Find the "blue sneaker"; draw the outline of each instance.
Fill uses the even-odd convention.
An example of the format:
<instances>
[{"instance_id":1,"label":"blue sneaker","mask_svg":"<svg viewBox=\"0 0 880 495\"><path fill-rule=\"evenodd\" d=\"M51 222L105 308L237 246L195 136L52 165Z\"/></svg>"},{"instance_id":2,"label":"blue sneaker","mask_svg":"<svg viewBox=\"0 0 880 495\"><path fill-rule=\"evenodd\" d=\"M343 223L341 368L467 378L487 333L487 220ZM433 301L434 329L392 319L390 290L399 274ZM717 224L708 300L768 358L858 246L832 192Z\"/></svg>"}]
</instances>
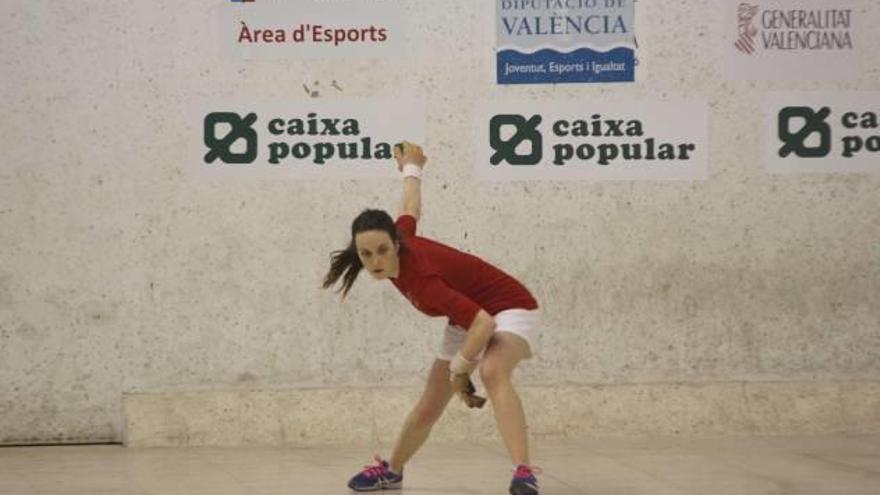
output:
<instances>
[{"instance_id":1,"label":"blue sneaker","mask_svg":"<svg viewBox=\"0 0 880 495\"><path fill-rule=\"evenodd\" d=\"M383 460L380 456L376 455L374 458L377 464L365 466L363 470L349 481L348 487L355 491L374 491L388 489L400 489L402 484L403 476L390 470L388 462Z\"/></svg>"},{"instance_id":2,"label":"blue sneaker","mask_svg":"<svg viewBox=\"0 0 880 495\"><path fill-rule=\"evenodd\" d=\"M523 465L518 465L514 472L509 491L510 495L539 495L537 479L533 474L540 474L541 470L535 466Z\"/></svg>"}]
</instances>

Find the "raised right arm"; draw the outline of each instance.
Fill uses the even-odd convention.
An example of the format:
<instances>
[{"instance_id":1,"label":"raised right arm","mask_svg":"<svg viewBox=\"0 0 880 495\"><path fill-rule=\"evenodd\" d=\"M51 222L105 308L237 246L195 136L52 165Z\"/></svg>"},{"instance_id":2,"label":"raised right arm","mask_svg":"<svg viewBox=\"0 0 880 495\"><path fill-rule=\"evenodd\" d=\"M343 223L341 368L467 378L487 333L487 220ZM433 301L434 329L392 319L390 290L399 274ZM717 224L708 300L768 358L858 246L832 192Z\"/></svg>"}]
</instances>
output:
<instances>
[{"instance_id":1,"label":"raised right arm","mask_svg":"<svg viewBox=\"0 0 880 495\"><path fill-rule=\"evenodd\" d=\"M403 189L400 208L400 215L412 215L416 220L420 220L421 208L421 172L427 160L420 147L410 142L404 142L394 146L394 156L398 164L398 169L404 174L403 185Z\"/></svg>"}]
</instances>

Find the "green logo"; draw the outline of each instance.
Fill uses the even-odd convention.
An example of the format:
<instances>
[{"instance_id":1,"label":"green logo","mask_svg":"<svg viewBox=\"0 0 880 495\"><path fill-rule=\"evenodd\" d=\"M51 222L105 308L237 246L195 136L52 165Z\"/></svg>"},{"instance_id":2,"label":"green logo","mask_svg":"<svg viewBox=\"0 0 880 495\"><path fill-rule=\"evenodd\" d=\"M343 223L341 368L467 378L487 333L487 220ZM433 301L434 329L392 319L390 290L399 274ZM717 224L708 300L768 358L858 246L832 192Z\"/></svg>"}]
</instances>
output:
<instances>
[{"instance_id":1,"label":"green logo","mask_svg":"<svg viewBox=\"0 0 880 495\"><path fill-rule=\"evenodd\" d=\"M490 121L490 145L495 151L490 160L491 165L498 165L502 160L512 165L537 165L543 157L543 140L542 135L537 128L543 118L539 115L534 115L528 119L520 115L503 114L494 116ZM501 136L501 129L505 126L515 126L515 133L507 140L503 140ZM523 155L518 154L516 148L526 140L530 141L531 149L530 153Z\"/></svg>"},{"instance_id":2,"label":"green logo","mask_svg":"<svg viewBox=\"0 0 880 495\"><path fill-rule=\"evenodd\" d=\"M784 158L793 153L798 157L807 158L825 157L831 152L831 128L825 121L832 111L826 106L817 112L809 107L784 107L779 114L779 123L778 130L779 138L784 144L779 151L779 155ZM798 130L792 133L791 126L794 119L803 119L804 125ZM819 143L815 146L807 146L806 141L816 132L819 136Z\"/></svg>"},{"instance_id":3,"label":"green logo","mask_svg":"<svg viewBox=\"0 0 880 495\"><path fill-rule=\"evenodd\" d=\"M239 114L228 112L216 112L206 115L204 122L204 144L211 150L203 157L206 163L212 163L218 158L223 162L229 164L246 164L253 163L257 156L257 133L252 127L257 119L256 113L250 113L243 118ZM232 128L226 135L221 138L216 137L218 124L228 124ZM245 151L238 153L232 152L231 148L240 138L245 140Z\"/></svg>"}]
</instances>

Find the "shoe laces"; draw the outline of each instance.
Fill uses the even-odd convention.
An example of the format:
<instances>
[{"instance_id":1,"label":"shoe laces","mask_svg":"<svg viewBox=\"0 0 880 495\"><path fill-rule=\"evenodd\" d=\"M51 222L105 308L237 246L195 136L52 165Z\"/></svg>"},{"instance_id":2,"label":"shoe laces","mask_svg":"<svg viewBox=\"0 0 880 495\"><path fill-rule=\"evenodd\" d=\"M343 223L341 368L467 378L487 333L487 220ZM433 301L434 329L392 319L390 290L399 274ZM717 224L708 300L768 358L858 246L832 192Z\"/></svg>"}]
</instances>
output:
<instances>
[{"instance_id":1,"label":"shoe laces","mask_svg":"<svg viewBox=\"0 0 880 495\"><path fill-rule=\"evenodd\" d=\"M377 454L373 456L377 464L373 465L365 465L361 473L370 478L375 478L383 476L388 473L388 468L387 468L384 460Z\"/></svg>"},{"instance_id":2,"label":"shoe laces","mask_svg":"<svg viewBox=\"0 0 880 495\"><path fill-rule=\"evenodd\" d=\"M527 478L535 474L540 474L543 472L541 468L537 466L521 464L515 468L514 473L514 478Z\"/></svg>"}]
</instances>

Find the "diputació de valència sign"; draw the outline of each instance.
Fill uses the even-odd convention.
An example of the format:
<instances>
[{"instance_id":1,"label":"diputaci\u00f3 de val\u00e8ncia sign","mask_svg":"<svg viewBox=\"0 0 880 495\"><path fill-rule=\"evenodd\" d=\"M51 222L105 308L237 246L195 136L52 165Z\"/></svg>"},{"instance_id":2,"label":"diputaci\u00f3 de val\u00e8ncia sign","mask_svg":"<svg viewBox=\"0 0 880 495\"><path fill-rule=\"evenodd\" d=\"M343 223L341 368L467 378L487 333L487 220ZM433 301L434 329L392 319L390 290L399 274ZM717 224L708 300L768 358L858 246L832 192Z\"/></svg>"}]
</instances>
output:
<instances>
[{"instance_id":1,"label":"diputaci\u00f3 de val\u00e8ncia sign","mask_svg":"<svg viewBox=\"0 0 880 495\"><path fill-rule=\"evenodd\" d=\"M634 0L496 0L496 42L497 83L504 84L602 82L634 82L635 61Z\"/></svg>"}]
</instances>

